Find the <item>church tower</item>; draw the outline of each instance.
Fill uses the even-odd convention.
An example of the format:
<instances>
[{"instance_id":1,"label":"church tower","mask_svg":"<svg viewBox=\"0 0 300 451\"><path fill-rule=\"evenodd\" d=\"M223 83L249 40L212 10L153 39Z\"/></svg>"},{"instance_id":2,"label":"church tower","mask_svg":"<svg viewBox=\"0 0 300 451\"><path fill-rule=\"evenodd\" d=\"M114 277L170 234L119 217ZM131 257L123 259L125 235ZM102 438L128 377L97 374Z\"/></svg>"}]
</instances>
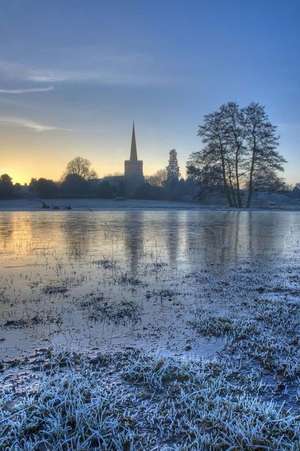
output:
<instances>
[{"instance_id":1,"label":"church tower","mask_svg":"<svg viewBox=\"0 0 300 451\"><path fill-rule=\"evenodd\" d=\"M144 183L143 166L143 161L137 159L137 150L135 132L135 127L133 122L132 137L131 142L130 159L125 161L125 181L127 189L132 192L139 186Z\"/></svg>"}]
</instances>

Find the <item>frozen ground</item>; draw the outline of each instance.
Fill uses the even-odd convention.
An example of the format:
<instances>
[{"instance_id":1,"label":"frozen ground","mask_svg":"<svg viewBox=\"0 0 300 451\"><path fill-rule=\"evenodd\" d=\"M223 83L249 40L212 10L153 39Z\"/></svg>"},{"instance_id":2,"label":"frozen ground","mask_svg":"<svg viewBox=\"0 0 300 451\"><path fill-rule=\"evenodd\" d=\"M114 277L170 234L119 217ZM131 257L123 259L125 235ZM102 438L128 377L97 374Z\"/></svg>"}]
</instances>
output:
<instances>
[{"instance_id":1,"label":"frozen ground","mask_svg":"<svg viewBox=\"0 0 300 451\"><path fill-rule=\"evenodd\" d=\"M101 211L130 210L215 210L230 209L222 207L222 200L218 197L209 199L205 202L161 201L157 200L105 199L45 199L47 200L31 199L0 200L0 211L39 211L44 210L43 204L47 206L50 211L55 210L66 210L71 209L77 211ZM288 196L280 194L261 193L254 196L253 210L257 209L300 210L300 199L294 199Z\"/></svg>"},{"instance_id":2,"label":"frozen ground","mask_svg":"<svg viewBox=\"0 0 300 451\"><path fill-rule=\"evenodd\" d=\"M165 209L197 209L201 208L198 202L184 202L176 201L172 202L166 201L118 199L120 200L108 199L46 199L44 202L50 211L58 209L64 210L69 209L82 211L113 210L121 210L144 209L158 210ZM16 199L14 200L0 200L0 211L37 211L44 210L42 200L34 199Z\"/></svg>"},{"instance_id":3,"label":"frozen ground","mask_svg":"<svg viewBox=\"0 0 300 451\"><path fill-rule=\"evenodd\" d=\"M46 448L72 449L77 442L83 450L95 446L110 449L205 449L254 449L290 449L299 446L298 416L300 412L298 385L300 367L300 212L145 211L105 212L0 212L0 354L2 374L2 418L0 422L0 447L34 447L40 439ZM68 412L77 419L67 421L63 410L54 408L57 403L62 406L69 405ZM102 417L101 430L95 431L95 418ZM82 386L89 394L86 402L79 395ZM55 423L57 431L50 436ZM47 411L40 411L41 403Z\"/></svg>"}]
</instances>

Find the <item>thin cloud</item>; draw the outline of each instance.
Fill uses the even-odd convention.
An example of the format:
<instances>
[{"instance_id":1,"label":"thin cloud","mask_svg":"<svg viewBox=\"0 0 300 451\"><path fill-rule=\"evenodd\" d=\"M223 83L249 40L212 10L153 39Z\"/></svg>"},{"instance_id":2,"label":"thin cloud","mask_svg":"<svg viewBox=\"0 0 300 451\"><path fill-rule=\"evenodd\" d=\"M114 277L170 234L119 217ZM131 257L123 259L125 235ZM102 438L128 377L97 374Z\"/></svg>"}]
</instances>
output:
<instances>
[{"instance_id":1,"label":"thin cloud","mask_svg":"<svg viewBox=\"0 0 300 451\"><path fill-rule=\"evenodd\" d=\"M154 62L151 60L136 54L135 56L105 57L97 61L94 67L76 68L46 68L30 67L16 63L0 61L0 76L5 79L15 80L39 83L82 82L91 82L106 85L135 85L139 86L169 84L174 82L174 77L170 78L157 73Z\"/></svg>"},{"instance_id":2,"label":"thin cloud","mask_svg":"<svg viewBox=\"0 0 300 451\"><path fill-rule=\"evenodd\" d=\"M159 76L127 72L123 70L106 70L104 69L100 70L94 69L96 70L87 70L83 71L77 70L49 70L45 71L41 70L32 70L27 75L27 80L32 82L45 83L72 82L90 82L97 83L101 85L124 85L135 86L155 85L170 84L171 81Z\"/></svg>"},{"instance_id":3,"label":"thin cloud","mask_svg":"<svg viewBox=\"0 0 300 451\"><path fill-rule=\"evenodd\" d=\"M9 125L13 125L34 130L35 132L56 131L54 130L70 131L70 129L62 128L60 127L47 125L43 124L27 119L23 118L9 117L0 117L0 123L5 123Z\"/></svg>"},{"instance_id":4,"label":"thin cloud","mask_svg":"<svg viewBox=\"0 0 300 451\"><path fill-rule=\"evenodd\" d=\"M49 87L32 88L28 88L12 89L0 89L0 94L8 94L15 95L31 93L37 93L53 91L55 87L51 86L47 86Z\"/></svg>"}]
</instances>

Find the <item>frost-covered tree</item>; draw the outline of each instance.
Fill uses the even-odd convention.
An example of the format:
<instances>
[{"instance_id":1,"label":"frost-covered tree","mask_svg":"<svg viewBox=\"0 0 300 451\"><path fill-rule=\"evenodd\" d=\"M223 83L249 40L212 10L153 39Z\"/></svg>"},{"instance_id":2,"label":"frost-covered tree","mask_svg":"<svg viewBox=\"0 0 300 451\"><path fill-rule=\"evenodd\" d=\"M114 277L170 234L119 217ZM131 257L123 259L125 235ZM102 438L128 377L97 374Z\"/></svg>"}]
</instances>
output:
<instances>
[{"instance_id":1,"label":"frost-covered tree","mask_svg":"<svg viewBox=\"0 0 300 451\"><path fill-rule=\"evenodd\" d=\"M251 205L252 195L255 188L255 180L257 173L264 171L266 172L271 171L276 174L277 171L283 171L283 164L287 161L276 150L279 144L279 136L277 132L277 127L272 124L269 119L264 107L258 103L251 103L250 105L242 110L243 120L243 125L245 132L245 144L247 149L248 181L248 194L246 206L249 208Z\"/></svg>"},{"instance_id":2,"label":"frost-covered tree","mask_svg":"<svg viewBox=\"0 0 300 451\"><path fill-rule=\"evenodd\" d=\"M237 103L233 102L230 102L220 107L224 131L225 139L226 143L227 163L230 185L232 192L233 202L236 207L241 208L242 204L241 186L243 185L245 176L245 158L247 150L246 149L244 140L245 136L245 130L243 124L243 115Z\"/></svg>"},{"instance_id":3,"label":"frost-covered tree","mask_svg":"<svg viewBox=\"0 0 300 451\"><path fill-rule=\"evenodd\" d=\"M190 168L189 171L197 164L196 159L199 161L207 173L208 168L214 168L218 167L221 168L223 185L224 190L229 206L234 206L234 189L233 180L234 168L231 153L228 144L228 138L226 124L224 118L224 109L221 107L218 111L205 115L203 122L199 127L197 135L201 137L204 147L198 152L192 154L189 163Z\"/></svg>"},{"instance_id":4,"label":"frost-covered tree","mask_svg":"<svg viewBox=\"0 0 300 451\"><path fill-rule=\"evenodd\" d=\"M222 170L221 165L217 164L207 164L206 160L202 158L203 156L201 152L194 152L190 157L187 163L187 174L188 180L207 189L211 190L217 188L221 188L223 185Z\"/></svg>"},{"instance_id":5,"label":"frost-covered tree","mask_svg":"<svg viewBox=\"0 0 300 451\"><path fill-rule=\"evenodd\" d=\"M248 190L246 206L250 207L256 181L262 181L260 175L273 173L274 178L283 168L284 158L278 153L277 148L279 142L276 127L271 124L263 106L257 103L252 103L242 110L234 101L223 105L215 112L205 115L203 122L199 127L198 134L201 138L204 145L200 151L192 154L188 163L188 175L198 171L198 179L205 178L210 174L214 177L216 173L221 174L223 187L229 206L241 208L243 204L243 191ZM199 171L206 172L200 176Z\"/></svg>"},{"instance_id":6,"label":"frost-covered tree","mask_svg":"<svg viewBox=\"0 0 300 451\"><path fill-rule=\"evenodd\" d=\"M268 168L263 167L255 171L254 180L253 186L255 191L266 192L277 192L286 191L289 189L283 178L279 177L275 170Z\"/></svg>"},{"instance_id":7,"label":"frost-covered tree","mask_svg":"<svg viewBox=\"0 0 300 451\"><path fill-rule=\"evenodd\" d=\"M161 169L157 171L152 175L147 178L148 183L153 186L161 187L165 186L167 179L167 173L166 169Z\"/></svg>"}]
</instances>

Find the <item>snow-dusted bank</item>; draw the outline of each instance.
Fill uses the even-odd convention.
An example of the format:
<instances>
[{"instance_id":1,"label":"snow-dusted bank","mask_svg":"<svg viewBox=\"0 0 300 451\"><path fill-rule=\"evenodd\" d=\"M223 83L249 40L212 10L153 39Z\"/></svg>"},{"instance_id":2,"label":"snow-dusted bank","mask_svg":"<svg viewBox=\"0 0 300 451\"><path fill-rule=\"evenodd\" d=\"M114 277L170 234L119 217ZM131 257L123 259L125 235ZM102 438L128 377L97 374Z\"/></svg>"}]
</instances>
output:
<instances>
[{"instance_id":1,"label":"snow-dusted bank","mask_svg":"<svg viewBox=\"0 0 300 451\"><path fill-rule=\"evenodd\" d=\"M300 372L300 304L296 301L261 299L254 303L243 302L245 319L236 320L226 315L212 313L208 308L197 310L189 326L201 336L226 338L225 347L215 358L193 361L157 356L132 349L114 354L105 354L92 350L83 353L55 352L50 349L39 349L32 355L25 358L5 361L1 367L0 449L86 449L96 448L108 450L142 449L300 449L300 398L297 389Z\"/></svg>"},{"instance_id":2,"label":"snow-dusted bank","mask_svg":"<svg viewBox=\"0 0 300 451\"><path fill-rule=\"evenodd\" d=\"M201 209L212 210L230 210L230 208L224 207L221 202L216 199L216 202L211 203L195 201L175 201L153 200L121 199L118 199L26 199L0 200L0 211L66 211L70 210L81 211L103 211L147 209L152 210L197 210ZM252 210L259 209L300 210L300 199L291 199L289 196L272 194L264 196L261 195L257 200L254 199ZM249 211L248 208L243 210Z\"/></svg>"},{"instance_id":3,"label":"snow-dusted bank","mask_svg":"<svg viewBox=\"0 0 300 451\"><path fill-rule=\"evenodd\" d=\"M198 209L202 207L196 202L178 202L142 200L118 199L114 200L106 199L47 199L43 201L36 199L32 200L24 199L18 199L14 200L0 200L0 211L66 211L70 210L81 211L104 211L134 209L152 209L156 210L167 209Z\"/></svg>"},{"instance_id":4,"label":"snow-dusted bank","mask_svg":"<svg viewBox=\"0 0 300 451\"><path fill-rule=\"evenodd\" d=\"M283 352L286 348L281 336L273 335L270 329L265 331L268 337L262 349L258 349L263 336L252 335L253 330L264 326L259 321L225 328L219 325L231 320L209 318L211 324L205 333L214 334L229 333L228 350L217 359L197 362L185 362L167 358L159 358L132 351L109 355L101 354L85 355L64 353L54 354L49 350L39 350L32 358L18 362L21 369L31 370L31 378L24 371L19 379L12 375L1 388L0 445L2 449L103 449L107 450L142 449L297 449L300 445L300 435L298 399L295 395L295 405L290 409L277 399L270 401L271 393L284 391L282 387L272 388L263 382L263 373L266 368L281 372L281 385L300 372L294 367L296 354L291 357L290 350L282 362L273 341L279 341L278 348ZM280 311L272 306L273 322L271 312L267 315L267 323L278 332L278 321L282 319ZM242 351L233 360L225 354L232 352L231 346L236 346ZM284 336L292 332L289 327ZM250 350L251 360L247 352L242 349ZM216 328L211 325L216 322Z\"/></svg>"}]
</instances>

